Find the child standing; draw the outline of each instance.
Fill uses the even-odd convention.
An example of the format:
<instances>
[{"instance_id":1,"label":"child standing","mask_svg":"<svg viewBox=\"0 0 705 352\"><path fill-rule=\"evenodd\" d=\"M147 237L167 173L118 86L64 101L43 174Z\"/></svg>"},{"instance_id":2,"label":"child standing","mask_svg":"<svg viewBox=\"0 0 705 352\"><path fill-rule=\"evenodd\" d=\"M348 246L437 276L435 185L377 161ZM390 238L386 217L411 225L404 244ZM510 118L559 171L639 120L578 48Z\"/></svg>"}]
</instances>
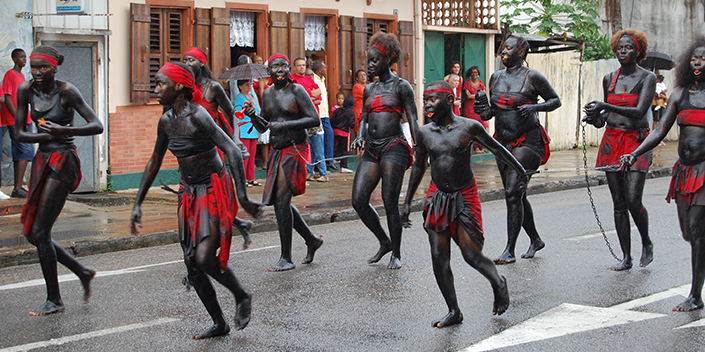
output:
<instances>
[{"instance_id":1,"label":"child standing","mask_svg":"<svg viewBox=\"0 0 705 352\"><path fill-rule=\"evenodd\" d=\"M335 110L331 118L331 124L334 130L335 141L334 154L335 158L346 156L349 150L349 142L350 130L355 127L355 116L353 110L354 100L353 96L349 96L345 97L342 93L338 93L337 98L338 104L341 104L341 96L345 98L342 101L342 106ZM353 171L348 168L347 158L340 159L341 173L352 173Z\"/></svg>"}]
</instances>

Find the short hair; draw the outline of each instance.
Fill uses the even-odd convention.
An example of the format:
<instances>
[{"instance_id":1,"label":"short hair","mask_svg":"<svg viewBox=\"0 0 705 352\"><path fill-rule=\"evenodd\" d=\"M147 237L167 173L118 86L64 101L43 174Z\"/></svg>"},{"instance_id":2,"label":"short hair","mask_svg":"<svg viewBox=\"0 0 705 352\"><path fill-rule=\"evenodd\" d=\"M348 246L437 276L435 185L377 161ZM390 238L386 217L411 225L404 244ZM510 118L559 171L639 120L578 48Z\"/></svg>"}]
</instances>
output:
<instances>
[{"instance_id":1,"label":"short hair","mask_svg":"<svg viewBox=\"0 0 705 352\"><path fill-rule=\"evenodd\" d=\"M472 73L473 70L477 70L479 76L480 74L481 76L481 72L478 66L471 66L467 71L467 77L470 77Z\"/></svg>"},{"instance_id":2,"label":"short hair","mask_svg":"<svg viewBox=\"0 0 705 352\"><path fill-rule=\"evenodd\" d=\"M250 80L237 80L237 86L239 87L247 83L250 83Z\"/></svg>"},{"instance_id":3,"label":"short hair","mask_svg":"<svg viewBox=\"0 0 705 352\"><path fill-rule=\"evenodd\" d=\"M11 58L14 59L20 54L18 53L24 53L25 51L21 48L17 48L13 50L12 50L11 54Z\"/></svg>"},{"instance_id":4,"label":"short hair","mask_svg":"<svg viewBox=\"0 0 705 352\"><path fill-rule=\"evenodd\" d=\"M302 57L298 57L294 59L292 63L294 67L295 65L296 67L296 62L299 61L304 61L304 63L306 63L306 59Z\"/></svg>"},{"instance_id":5,"label":"short hair","mask_svg":"<svg viewBox=\"0 0 705 352\"><path fill-rule=\"evenodd\" d=\"M701 47L705 47L705 36L701 35L697 35L693 41L686 50L683 51L678 60L678 63L675 69L675 87L690 88L695 82L695 75L694 75L690 65L690 60L695 49ZM684 94L688 94L686 91Z\"/></svg>"},{"instance_id":6,"label":"short hair","mask_svg":"<svg viewBox=\"0 0 705 352\"><path fill-rule=\"evenodd\" d=\"M251 63L252 61L248 55L244 54L240 56L239 56L237 61L237 65L243 65L241 64Z\"/></svg>"},{"instance_id":7,"label":"short hair","mask_svg":"<svg viewBox=\"0 0 705 352\"><path fill-rule=\"evenodd\" d=\"M398 40L395 35L390 33L379 32L370 37L370 47L376 44L382 47L386 52L387 60L390 65L394 63L398 62L400 54L401 48L400 42Z\"/></svg>"},{"instance_id":8,"label":"short hair","mask_svg":"<svg viewBox=\"0 0 705 352\"><path fill-rule=\"evenodd\" d=\"M345 98L345 93L341 91L339 91L338 93L337 91L336 98L340 95L343 95Z\"/></svg>"},{"instance_id":9,"label":"short hair","mask_svg":"<svg viewBox=\"0 0 705 352\"><path fill-rule=\"evenodd\" d=\"M517 40L517 46L520 50L524 50L524 55L523 53L522 59L526 59L527 54L528 55L530 48L528 41L524 38L520 36L512 35L510 35L507 39L508 41L511 37Z\"/></svg>"},{"instance_id":10,"label":"short hair","mask_svg":"<svg viewBox=\"0 0 705 352\"><path fill-rule=\"evenodd\" d=\"M32 55L33 54L37 53L42 54L49 56L53 58L57 61L57 65L61 65L62 64L64 60L64 55L60 54L57 49L51 46L46 45L42 45L37 47L32 51Z\"/></svg>"},{"instance_id":11,"label":"short hair","mask_svg":"<svg viewBox=\"0 0 705 352\"><path fill-rule=\"evenodd\" d=\"M616 55L618 48L619 40L625 35L630 37L637 42L638 47L637 62L638 63L642 62L646 58L648 49L648 40L644 32L630 28L626 29L622 30L615 33L610 40L610 45L612 50Z\"/></svg>"},{"instance_id":12,"label":"short hair","mask_svg":"<svg viewBox=\"0 0 705 352\"><path fill-rule=\"evenodd\" d=\"M316 72L323 68L325 64L324 63L323 61L319 60L318 60L314 62L312 68L313 71Z\"/></svg>"},{"instance_id":13,"label":"short hair","mask_svg":"<svg viewBox=\"0 0 705 352\"><path fill-rule=\"evenodd\" d=\"M452 79L457 78L455 77L460 78L460 76L456 74L451 73L450 75L449 73L448 80L450 81Z\"/></svg>"}]
</instances>

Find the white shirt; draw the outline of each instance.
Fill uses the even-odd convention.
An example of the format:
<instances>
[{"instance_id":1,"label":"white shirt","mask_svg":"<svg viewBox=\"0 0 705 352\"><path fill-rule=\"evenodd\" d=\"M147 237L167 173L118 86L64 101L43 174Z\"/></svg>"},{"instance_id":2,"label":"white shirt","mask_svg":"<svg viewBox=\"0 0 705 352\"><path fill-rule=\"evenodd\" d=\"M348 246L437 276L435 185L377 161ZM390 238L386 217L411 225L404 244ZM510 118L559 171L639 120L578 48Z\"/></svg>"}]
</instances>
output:
<instances>
[{"instance_id":1,"label":"white shirt","mask_svg":"<svg viewBox=\"0 0 705 352\"><path fill-rule=\"evenodd\" d=\"M321 91L321 98L322 100L320 105L318 105L319 109L319 114L321 118L330 118L329 112L329 108L327 92L325 81L325 77L321 77L314 73L313 78L318 85Z\"/></svg>"}]
</instances>

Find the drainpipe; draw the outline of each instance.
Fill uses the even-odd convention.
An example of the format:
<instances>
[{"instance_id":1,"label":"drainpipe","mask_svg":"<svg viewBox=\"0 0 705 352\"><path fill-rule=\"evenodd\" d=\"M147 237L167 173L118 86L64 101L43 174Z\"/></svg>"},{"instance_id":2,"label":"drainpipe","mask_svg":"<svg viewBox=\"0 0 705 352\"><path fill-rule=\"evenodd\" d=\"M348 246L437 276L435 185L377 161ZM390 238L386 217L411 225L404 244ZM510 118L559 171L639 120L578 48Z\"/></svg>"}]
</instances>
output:
<instances>
[{"instance_id":1,"label":"drainpipe","mask_svg":"<svg viewBox=\"0 0 705 352\"><path fill-rule=\"evenodd\" d=\"M424 83L424 59L425 57L424 52L425 44L424 46L423 20L423 13L422 0L414 0L414 48L416 59L414 60L415 96L418 114L417 113L419 126L423 125L423 111L422 106Z\"/></svg>"}]
</instances>

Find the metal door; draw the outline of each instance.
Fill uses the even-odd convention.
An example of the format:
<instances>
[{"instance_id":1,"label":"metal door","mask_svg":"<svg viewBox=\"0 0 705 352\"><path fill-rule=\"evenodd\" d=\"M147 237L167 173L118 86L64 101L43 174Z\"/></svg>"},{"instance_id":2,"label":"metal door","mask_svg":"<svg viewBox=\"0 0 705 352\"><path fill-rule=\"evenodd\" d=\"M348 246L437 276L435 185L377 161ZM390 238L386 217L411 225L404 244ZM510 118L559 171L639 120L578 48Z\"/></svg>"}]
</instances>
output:
<instances>
[{"instance_id":1,"label":"metal door","mask_svg":"<svg viewBox=\"0 0 705 352\"><path fill-rule=\"evenodd\" d=\"M425 56L424 61L424 72L425 76L422 83L424 87L429 83L438 80L442 80L445 75L444 48L444 36L443 32L425 31L424 34Z\"/></svg>"},{"instance_id":2,"label":"metal door","mask_svg":"<svg viewBox=\"0 0 705 352\"><path fill-rule=\"evenodd\" d=\"M41 44L54 46L65 57L63 64L59 67L55 78L72 83L79 91L88 105L95 111L96 91L95 85L96 57L97 49L95 43L82 43L45 42ZM99 192L98 136L79 136L74 139L81 162L82 181L75 192ZM74 119L74 126L80 126L86 124L85 120L76 112Z\"/></svg>"}]
</instances>

